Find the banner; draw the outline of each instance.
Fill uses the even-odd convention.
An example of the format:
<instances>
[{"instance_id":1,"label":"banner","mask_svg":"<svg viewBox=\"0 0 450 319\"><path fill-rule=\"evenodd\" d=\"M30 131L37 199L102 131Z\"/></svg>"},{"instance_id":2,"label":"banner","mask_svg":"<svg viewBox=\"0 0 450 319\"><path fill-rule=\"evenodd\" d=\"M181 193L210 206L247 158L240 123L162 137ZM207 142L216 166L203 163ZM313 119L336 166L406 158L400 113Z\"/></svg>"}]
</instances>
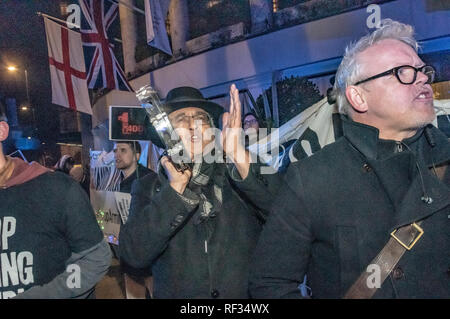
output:
<instances>
[{"instance_id":1,"label":"banner","mask_svg":"<svg viewBox=\"0 0 450 319\"><path fill-rule=\"evenodd\" d=\"M249 151L254 154L259 153L264 162L270 165L274 170L268 171L268 173L274 173L281 168L285 168L289 163L294 162L310 156L328 144L332 143L343 134L341 119L335 104L330 105L327 101L327 98L324 99L309 107L286 123L279 128L272 131L270 135L262 138L255 144L249 146ZM450 138L450 100L435 100L434 105L437 116L433 122L433 125L439 128Z\"/></svg>"},{"instance_id":2,"label":"banner","mask_svg":"<svg viewBox=\"0 0 450 319\"><path fill-rule=\"evenodd\" d=\"M109 191L118 191L120 188L120 183L122 178L121 173L115 166L115 161L114 152L112 151L108 153L104 151L94 151L90 150L90 166L91 182L91 186L94 190Z\"/></svg>"},{"instance_id":3,"label":"banner","mask_svg":"<svg viewBox=\"0 0 450 319\"><path fill-rule=\"evenodd\" d=\"M131 199L131 195L127 193L100 191L92 189L90 191L90 200L95 213L96 218L103 233L105 238L109 243L117 245L119 244L119 239L120 227L122 223L125 223L128 217Z\"/></svg>"}]
</instances>

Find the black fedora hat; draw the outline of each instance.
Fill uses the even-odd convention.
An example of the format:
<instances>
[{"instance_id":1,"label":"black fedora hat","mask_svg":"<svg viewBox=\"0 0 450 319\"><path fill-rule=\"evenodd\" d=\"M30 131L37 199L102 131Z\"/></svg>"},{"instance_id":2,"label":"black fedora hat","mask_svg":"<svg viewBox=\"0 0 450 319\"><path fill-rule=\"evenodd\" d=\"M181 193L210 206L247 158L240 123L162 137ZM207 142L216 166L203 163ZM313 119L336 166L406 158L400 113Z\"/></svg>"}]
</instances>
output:
<instances>
[{"instance_id":1,"label":"black fedora hat","mask_svg":"<svg viewBox=\"0 0 450 319\"><path fill-rule=\"evenodd\" d=\"M169 91L164 102L163 107L167 114L169 114L177 110L188 107L196 107L202 109L208 113L212 118L216 127L218 127L220 118L224 111L223 107L217 104L212 102L205 99L202 94L198 89L191 87L179 87L173 89Z\"/></svg>"},{"instance_id":2,"label":"black fedora hat","mask_svg":"<svg viewBox=\"0 0 450 319\"><path fill-rule=\"evenodd\" d=\"M196 107L202 109L210 115L214 123L215 127L219 127L220 119L224 111L223 107L213 102L206 100L198 89L191 87L178 87L169 91L163 104L162 105L163 110L168 114L180 109L190 107ZM165 147L152 125L150 125L150 131L151 141L157 146L161 148Z\"/></svg>"}]
</instances>

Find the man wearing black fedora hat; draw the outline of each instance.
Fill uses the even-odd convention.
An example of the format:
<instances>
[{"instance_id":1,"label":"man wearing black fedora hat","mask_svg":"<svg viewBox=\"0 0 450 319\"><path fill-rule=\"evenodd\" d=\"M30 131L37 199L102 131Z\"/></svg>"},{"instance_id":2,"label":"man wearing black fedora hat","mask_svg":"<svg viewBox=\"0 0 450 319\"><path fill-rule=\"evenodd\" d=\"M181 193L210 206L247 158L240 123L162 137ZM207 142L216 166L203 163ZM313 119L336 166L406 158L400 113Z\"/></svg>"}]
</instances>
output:
<instances>
[{"instance_id":1,"label":"man wearing black fedora hat","mask_svg":"<svg viewBox=\"0 0 450 319\"><path fill-rule=\"evenodd\" d=\"M140 268L151 267L154 279L154 298L248 298L248 276L250 259L258 238L265 216L243 197L244 193L252 198L262 198L257 207L268 207L268 203L263 202L267 195L267 188L262 177L252 173L248 154L240 140L241 125L241 112L238 91L233 84L230 91L231 99L230 110L222 116L223 128L219 135L207 131L218 127L224 110L221 106L205 99L199 90L189 87L175 88L169 92L162 107L167 114L172 125L180 137L192 160L191 169L178 171L168 157L162 157L157 175L149 175L133 183L129 220L120 231L120 257L131 266ZM230 180L229 171L220 150L216 150L216 161L205 161L205 155L210 153L218 139L227 159L233 163L241 178ZM154 144L163 146L160 140L153 139Z\"/></svg>"}]
</instances>

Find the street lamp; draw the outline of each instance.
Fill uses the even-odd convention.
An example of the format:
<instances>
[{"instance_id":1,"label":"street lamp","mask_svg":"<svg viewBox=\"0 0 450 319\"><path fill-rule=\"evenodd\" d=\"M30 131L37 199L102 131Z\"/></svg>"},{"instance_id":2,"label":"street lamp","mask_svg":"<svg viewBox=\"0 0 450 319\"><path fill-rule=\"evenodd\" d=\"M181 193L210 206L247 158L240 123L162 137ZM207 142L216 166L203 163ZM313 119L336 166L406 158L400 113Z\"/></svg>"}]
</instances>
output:
<instances>
[{"instance_id":1,"label":"street lamp","mask_svg":"<svg viewBox=\"0 0 450 319\"><path fill-rule=\"evenodd\" d=\"M29 88L28 79L28 73L26 69L24 69L25 79L26 90L27 98L27 102L30 106ZM11 72L15 72L19 70L16 66L12 65L8 65L10 66L7 66L7 70Z\"/></svg>"},{"instance_id":2,"label":"street lamp","mask_svg":"<svg viewBox=\"0 0 450 319\"><path fill-rule=\"evenodd\" d=\"M20 108L24 111L27 111L29 107L32 111L33 122L33 125L36 125L35 120L35 111L33 106L32 108L31 105L29 91L28 73L26 69L24 69L25 80L26 92L27 96L27 100L28 108L27 106L23 106ZM6 67L9 72L15 72L19 70L20 69L13 65L10 65Z\"/></svg>"}]
</instances>

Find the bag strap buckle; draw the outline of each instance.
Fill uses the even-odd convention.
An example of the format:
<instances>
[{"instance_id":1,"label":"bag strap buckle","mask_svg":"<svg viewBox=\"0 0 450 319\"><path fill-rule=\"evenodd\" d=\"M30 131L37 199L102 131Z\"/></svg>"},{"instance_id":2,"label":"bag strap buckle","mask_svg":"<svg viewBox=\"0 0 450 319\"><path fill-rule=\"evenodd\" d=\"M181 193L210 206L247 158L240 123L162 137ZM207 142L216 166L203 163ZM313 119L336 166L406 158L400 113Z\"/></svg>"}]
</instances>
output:
<instances>
[{"instance_id":1,"label":"bag strap buckle","mask_svg":"<svg viewBox=\"0 0 450 319\"><path fill-rule=\"evenodd\" d=\"M408 245L404 243L401 239L400 239L394 234L400 229L395 229L391 234L392 237L407 250L411 250L413 247L421 237L422 236L424 232L422 228L418 225L415 223L412 224L408 226L411 227L415 228L418 232L416 235L416 236L412 242Z\"/></svg>"}]
</instances>

